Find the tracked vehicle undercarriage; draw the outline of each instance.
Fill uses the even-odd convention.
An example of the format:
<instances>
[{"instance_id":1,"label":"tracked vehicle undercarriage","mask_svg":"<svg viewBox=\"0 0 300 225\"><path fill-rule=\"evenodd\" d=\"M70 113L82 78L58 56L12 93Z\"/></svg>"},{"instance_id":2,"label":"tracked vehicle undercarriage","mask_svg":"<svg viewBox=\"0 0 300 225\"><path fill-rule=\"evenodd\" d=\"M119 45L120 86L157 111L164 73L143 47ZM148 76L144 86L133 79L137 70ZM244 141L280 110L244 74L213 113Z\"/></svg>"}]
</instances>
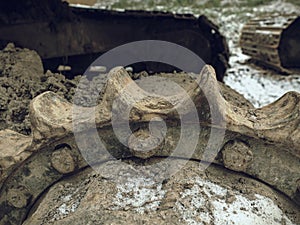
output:
<instances>
[{"instance_id":1,"label":"tracked vehicle undercarriage","mask_svg":"<svg viewBox=\"0 0 300 225\"><path fill-rule=\"evenodd\" d=\"M129 42L154 39L172 42L188 48L199 56L207 63L213 65L217 72L217 78L221 81L227 68L228 54L227 44L224 39L220 34L217 27L204 16L197 18L192 15L184 15L161 12L133 11L114 11L99 9L69 7L66 2L62 3L60 0L50 1L41 1L33 0L25 2L14 1L0 3L0 47L4 48L8 42L14 42L16 46L36 50L43 59L45 68L54 71L61 65L71 66L71 72L74 76L85 72L82 68L86 68L100 55L116 47ZM135 72L146 70L150 72L172 72L176 68L159 65L153 66L149 63L144 63L134 67Z\"/></svg>"},{"instance_id":2,"label":"tracked vehicle undercarriage","mask_svg":"<svg viewBox=\"0 0 300 225\"><path fill-rule=\"evenodd\" d=\"M300 19L299 15L276 15L272 16L269 16L253 19L244 25L241 36L240 42L243 53L249 55L258 63L284 73L290 74L292 73L299 72L300 68L300 46L299 31Z\"/></svg>"}]
</instances>

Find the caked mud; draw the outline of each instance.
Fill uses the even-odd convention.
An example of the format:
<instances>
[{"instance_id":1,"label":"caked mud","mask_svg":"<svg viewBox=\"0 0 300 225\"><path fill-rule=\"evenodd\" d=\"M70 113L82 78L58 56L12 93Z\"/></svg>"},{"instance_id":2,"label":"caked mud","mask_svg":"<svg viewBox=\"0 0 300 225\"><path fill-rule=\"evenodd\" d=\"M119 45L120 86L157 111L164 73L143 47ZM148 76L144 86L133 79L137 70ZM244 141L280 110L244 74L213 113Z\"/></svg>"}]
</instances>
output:
<instances>
[{"instance_id":1,"label":"caked mud","mask_svg":"<svg viewBox=\"0 0 300 225\"><path fill-rule=\"evenodd\" d=\"M42 61L38 54L34 50L15 48L13 44L9 44L6 48L0 51L0 126L0 130L6 129L10 129L23 134L28 135L31 133L31 129L28 117L30 101L38 95L46 91L53 91L71 102L76 86L76 80L70 80L59 74L55 74L49 71L44 72Z\"/></svg>"},{"instance_id":2,"label":"caked mud","mask_svg":"<svg viewBox=\"0 0 300 225\"><path fill-rule=\"evenodd\" d=\"M180 136L179 117L165 101L152 96L134 105L129 118L132 126L148 132L145 126L155 116L167 119L170 123L163 145L150 154L137 153L119 142L111 125L111 105L118 94L123 93L122 105L143 93L140 87L154 92L160 88L171 89L158 79L153 83L144 82L152 78L146 73L132 74L120 67L109 72L107 76L95 77L91 86L85 77L81 77L80 88L82 95L74 101L74 92L79 80L69 80L59 74L44 73L40 58L33 50L15 48L10 44L1 54L3 86L9 91L3 91L4 106L8 109L3 112L13 118L14 114L10 110L11 106L27 109L23 113L23 120L17 121L3 119L4 128L0 132L0 185L0 224L142 224L254 224L286 224L295 225L300 223L299 212L299 128L299 94L295 92L288 93L278 101L261 109L256 109L239 94L216 80L214 70L206 65L200 74L171 73L157 74L158 77L177 83L189 93L199 111L201 130L194 153L189 158L185 157L185 152L177 152L171 158ZM74 103L80 106L95 106L97 113L94 121L98 134L105 143L107 152L91 147L87 158L80 147L88 146L93 140L87 127L79 127L85 138L82 143L75 142L72 121L72 108ZM215 129L226 130L221 145L220 152L216 154L211 165L205 170L201 169L206 162L202 162L212 127L209 112L209 106L204 97L213 99L213 107L226 119L226 127L216 127ZM137 96L132 96L122 90L130 83L135 88ZM95 103L89 98L100 89L99 98ZM172 97L179 108L182 103L180 95ZM197 79L202 85L203 91L193 85ZM189 134L188 140L196 138ZM14 95L13 90L22 92ZM88 164L90 158L95 164ZM24 136L21 131L29 131ZM184 165L179 171L178 165Z\"/></svg>"}]
</instances>

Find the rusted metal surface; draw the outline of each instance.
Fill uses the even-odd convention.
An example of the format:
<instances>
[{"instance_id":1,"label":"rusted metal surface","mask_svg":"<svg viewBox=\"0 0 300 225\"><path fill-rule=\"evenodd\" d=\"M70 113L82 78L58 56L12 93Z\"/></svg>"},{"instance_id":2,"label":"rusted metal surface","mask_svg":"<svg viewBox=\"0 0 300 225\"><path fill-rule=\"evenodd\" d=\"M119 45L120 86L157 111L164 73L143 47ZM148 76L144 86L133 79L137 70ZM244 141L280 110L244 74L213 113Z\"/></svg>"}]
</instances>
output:
<instances>
[{"instance_id":1,"label":"rusted metal surface","mask_svg":"<svg viewBox=\"0 0 300 225\"><path fill-rule=\"evenodd\" d=\"M300 69L300 30L299 32L300 18L296 15L290 15L286 16L277 16L253 19L244 25L241 36L240 43L243 53L248 55L262 64L285 73L290 73Z\"/></svg>"},{"instance_id":2,"label":"rusted metal surface","mask_svg":"<svg viewBox=\"0 0 300 225\"><path fill-rule=\"evenodd\" d=\"M191 50L201 57L206 63L212 65L216 70L218 78L221 81L227 66L228 56L228 49L225 40L218 31L218 27L211 22L204 16L197 18L192 15L176 14L162 12L130 11L114 11L98 9L70 7L65 3L58 1L46 1L42 4L41 2L34 0L30 0L34 8L30 9L24 5L20 5L25 9L17 11L10 4L10 8L4 4L3 12L0 11L1 18L0 19L0 47L4 47L9 42L14 42L17 46L29 48L37 51L44 61L46 69L54 70L60 65L70 65L74 73L83 73L88 66L100 55L120 45L135 41L146 40L160 40L175 43L185 47ZM16 12L17 17L13 17L6 12L10 10ZM42 9L44 9L44 16L39 15ZM158 69L156 72L163 72Z\"/></svg>"}]
</instances>

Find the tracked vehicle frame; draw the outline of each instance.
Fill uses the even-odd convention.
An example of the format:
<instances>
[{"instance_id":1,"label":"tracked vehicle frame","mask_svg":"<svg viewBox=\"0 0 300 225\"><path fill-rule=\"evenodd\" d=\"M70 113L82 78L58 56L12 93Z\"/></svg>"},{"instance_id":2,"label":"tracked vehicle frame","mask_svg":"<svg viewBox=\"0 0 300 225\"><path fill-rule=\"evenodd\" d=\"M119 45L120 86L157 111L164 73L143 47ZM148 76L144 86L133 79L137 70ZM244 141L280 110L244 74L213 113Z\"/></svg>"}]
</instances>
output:
<instances>
[{"instance_id":1,"label":"tracked vehicle frame","mask_svg":"<svg viewBox=\"0 0 300 225\"><path fill-rule=\"evenodd\" d=\"M243 53L252 57L257 62L263 65L284 73L289 74L299 72L300 68L300 33L299 29L300 23L300 17L297 15L283 15L279 16L271 16L254 19L251 20L244 25L241 36L240 43Z\"/></svg>"},{"instance_id":2,"label":"tracked vehicle frame","mask_svg":"<svg viewBox=\"0 0 300 225\"><path fill-rule=\"evenodd\" d=\"M71 66L73 74L82 74L88 66L98 57L102 54L120 45L135 41L146 40L159 40L166 41L178 44L191 50L203 59L206 63L211 65L216 69L218 78L221 81L227 67L228 55L228 49L224 37L218 32L218 28L204 16L197 18L192 15L175 14L163 12L131 11L114 11L99 9L76 7L70 7L67 3L63 3L59 0L53 1L43 1L43 3L36 0L30 0L31 8L24 3L20 3L16 1L1 3L0 8L0 13L2 20L0 18L0 47L4 47L9 42L14 42L16 46L29 48L37 51L42 58L46 69L56 70L59 65L67 65ZM157 72L165 72L164 67L150 68L146 66L139 68L134 68L136 73L142 70ZM13 6L18 4L18 10ZM171 72L172 68L167 72Z\"/></svg>"}]
</instances>

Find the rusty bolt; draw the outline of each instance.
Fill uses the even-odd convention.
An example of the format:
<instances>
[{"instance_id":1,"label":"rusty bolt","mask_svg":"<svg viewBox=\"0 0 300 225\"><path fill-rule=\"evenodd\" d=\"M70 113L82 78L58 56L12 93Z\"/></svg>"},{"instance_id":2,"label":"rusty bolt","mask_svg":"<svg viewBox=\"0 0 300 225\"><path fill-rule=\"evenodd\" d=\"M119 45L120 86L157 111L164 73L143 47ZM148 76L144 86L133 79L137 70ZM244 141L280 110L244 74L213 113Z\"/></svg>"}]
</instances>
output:
<instances>
[{"instance_id":1,"label":"rusty bolt","mask_svg":"<svg viewBox=\"0 0 300 225\"><path fill-rule=\"evenodd\" d=\"M74 171L76 166L76 161L73 156L70 149L66 147L64 147L62 148L57 150L52 153L51 162L52 166L59 172L63 174L66 174Z\"/></svg>"},{"instance_id":2,"label":"rusty bolt","mask_svg":"<svg viewBox=\"0 0 300 225\"><path fill-rule=\"evenodd\" d=\"M235 171L239 171L245 172L249 166L250 166L253 160L253 154L251 150L244 142L237 140L233 142L231 141L226 144L225 145L222 151L222 156L223 162L225 167L231 169Z\"/></svg>"},{"instance_id":3,"label":"rusty bolt","mask_svg":"<svg viewBox=\"0 0 300 225\"><path fill-rule=\"evenodd\" d=\"M12 188L8 190L7 195L7 199L8 203L16 208L22 208L26 207L29 203L32 196L27 189L23 186L20 186L16 188Z\"/></svg>"},{"instance_id":4,"label":"rusty bolt","mask_svg":"<svg viewBox=\"0 0 300 225\"><path fill-rule=\"evenodd\" d=\"M132 134L129 138L128 143L128 147L129 147L132 154L137 157L144 159L149 158L154 155L162 148L163 144L163 139L164 139L162 135L155 135L151 134L148 130L144 129L140 129Z\"/></svg>"}]
</instances>

